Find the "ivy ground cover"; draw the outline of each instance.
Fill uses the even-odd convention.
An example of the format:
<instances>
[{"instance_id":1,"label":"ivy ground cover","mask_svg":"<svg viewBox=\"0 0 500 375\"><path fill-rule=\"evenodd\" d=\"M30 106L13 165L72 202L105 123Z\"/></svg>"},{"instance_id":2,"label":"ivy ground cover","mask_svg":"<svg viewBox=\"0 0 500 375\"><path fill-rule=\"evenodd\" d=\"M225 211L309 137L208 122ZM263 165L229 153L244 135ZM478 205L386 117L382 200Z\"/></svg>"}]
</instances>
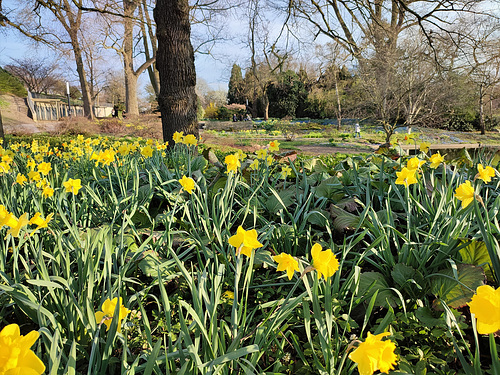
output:
<instances>
[{"instance_id":1,"label":"ivy ground cover","mask_svg":"<svg viewBox=\"0 0 500 375\"><path fill-rule=\"evenodd\" d=\"M333 164L316 159L290 161L281 155L277 140L251 156L240 152L221 156L197 146L196 137L176 133L171 146L151 140L118 141L113 139L77 137L67 142L14 141L0 151L0 374L449 374L499 374L500 276L499 174L497 157L484 155L447 161L439 154L430 155L425 144L416 156L394 159L377 154L367 157L352 157Z\"/></svg>"}]
</instances>

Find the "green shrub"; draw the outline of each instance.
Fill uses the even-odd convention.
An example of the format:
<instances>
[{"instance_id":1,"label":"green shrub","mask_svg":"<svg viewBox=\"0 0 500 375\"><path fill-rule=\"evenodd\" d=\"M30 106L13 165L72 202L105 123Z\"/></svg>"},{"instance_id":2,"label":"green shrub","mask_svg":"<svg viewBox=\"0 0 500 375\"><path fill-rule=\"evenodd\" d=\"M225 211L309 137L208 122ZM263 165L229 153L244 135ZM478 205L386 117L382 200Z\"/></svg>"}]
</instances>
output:
<instances>
[{"instance_id":1,"label":"green shrub","mask_svg":"<svg viewBox=\"0 0 500 375\"><path fill-rule=\"evenodd\" d=\"M0 94L4 94L9 93L13 94L19 97L25 97L27 94L27 92L20 80L12 75L4 69L0 67Z\"/></svg>"}]
</instances>

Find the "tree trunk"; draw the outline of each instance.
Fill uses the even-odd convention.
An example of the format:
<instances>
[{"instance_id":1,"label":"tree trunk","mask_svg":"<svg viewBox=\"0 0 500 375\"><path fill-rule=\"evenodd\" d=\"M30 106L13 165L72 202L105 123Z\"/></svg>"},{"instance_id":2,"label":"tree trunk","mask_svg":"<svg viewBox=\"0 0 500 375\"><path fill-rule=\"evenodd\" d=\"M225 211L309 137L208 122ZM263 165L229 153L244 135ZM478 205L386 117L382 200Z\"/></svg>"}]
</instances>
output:
<instances>
[{"instance_id":1,"label":"tree trunk","mask_svg":"<svg viewBox=\"0 0 500 375\"><path fill-rule=\"evenodd\" d=\"M189 5L188 0L157 0L156 6L154 10L154 16L157 26L158 49L156 62L160 78L160 93L158 99L162 120L163 140L171 142L174 132L182 131L186 134L193 134L198 137L197 106L197 97L195 92L196 76L194 61L194 53L190 38L190 30Z\"/></svg>"},{"instance_id":2,"label":"tree trunk","mask_svg":"<svg viewBox=\"0 0 500 375\"><path fill-rule=\"evenodd\" d=\"M337 103L337 118L338 122L337 126L337 130L340 131L341 127L342 116L341 107L340 94L339 96L338 84L337 71L335 71L335 87Z\"/></svg>"},{"instance_id":3,"label":"tree trunk","mask_svg":"<svg viewBox=\"0 0 500 375\"><path fill-rule=\"evenodd\" d=\"M95 118L92 109L92 101L88 84L85 71L82 53L79 42L77 33L77 29L73 30L69 33L76 64L81 90L83 104L84 114L87 118L91 119Z\"/></svg>"},{"instance_id":4,"label":"tree trunk","mask_svg":"<svg viewBox=\"0 0 500 375\"><path fill-rule=\"evenodd\" d=\"M133 43L134 13L137 7L137 3L133 0L123 0L124 12L123 25L124 29L123 50L124 75L125 83L125 90L126 110L129 115L138 115L139 113L138 109L137 90L137 77L134 70L133 48Z\"/></svg>"},{"instance_id":5,"label":"tree trunk","mask_svg":"<svg viewBox=\"0 0 500 375\"><path fill-rule=\"evenodd\" d=\"M484 90L482 85L480 85L479 96L479 121L480 125L481 135L485 135L485 130L484 111Z\"/></svg>"},{"instance_id":6,"label":"tree trunk","mask_svg":"<svg viewBox=\"0 0 500 375\"><path fill-rule=\"evenodd\" d=\"M5 137L2 118L1 110L0 112L0 135L1 145L5 146Z\"/></svg>"}]
</instances>

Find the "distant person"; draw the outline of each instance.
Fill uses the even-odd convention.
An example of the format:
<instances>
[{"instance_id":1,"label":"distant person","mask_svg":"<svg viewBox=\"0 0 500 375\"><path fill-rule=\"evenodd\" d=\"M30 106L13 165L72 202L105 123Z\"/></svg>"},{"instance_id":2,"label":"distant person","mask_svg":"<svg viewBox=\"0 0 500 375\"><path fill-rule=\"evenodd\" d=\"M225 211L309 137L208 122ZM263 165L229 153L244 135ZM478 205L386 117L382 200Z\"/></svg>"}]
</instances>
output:
<instances>
[{"instance_id":1,"label":"distant person","mask_svg":"<svg viewBox=\"0 0 500 375\"><path fill-rule=\"evenodd\" d=\"M355 139L356 137L361 138L360 133L360 125L357 121L355 124Z\"/></svg>"},{"instance_id":2,"label":"distant person","mask_svg":"<svg viewBox=\"0 0 500 375\"><path fill-rule=\"evenodd\" d=\"M238 121L237 116L238 115L234 114L233 115L232 121L235 122L237 122Z\"/></svg>"}]
</instances>

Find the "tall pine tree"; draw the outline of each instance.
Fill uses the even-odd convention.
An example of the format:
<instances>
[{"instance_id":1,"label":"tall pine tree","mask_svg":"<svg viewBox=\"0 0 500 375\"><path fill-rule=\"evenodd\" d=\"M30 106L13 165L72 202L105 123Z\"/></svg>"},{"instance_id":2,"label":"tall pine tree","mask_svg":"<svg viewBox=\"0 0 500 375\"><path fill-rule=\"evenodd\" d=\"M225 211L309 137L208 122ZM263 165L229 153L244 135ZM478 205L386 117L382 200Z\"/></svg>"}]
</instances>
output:
<instances>
[{"instance_id":1,"label":"tall pine tree","mask_svg":"<svg viewBox=\"0 0 500 375\"><path fill-rule=\"evenodd\" d=\"M245 104L245 99L243 91L243 80L241 68L238 64L234 64L231 71L231 75L228 86L228 92L227 96L228 100L228 104L234 104L232 103L241 104Z\"/></svg>"}]
</instances>

